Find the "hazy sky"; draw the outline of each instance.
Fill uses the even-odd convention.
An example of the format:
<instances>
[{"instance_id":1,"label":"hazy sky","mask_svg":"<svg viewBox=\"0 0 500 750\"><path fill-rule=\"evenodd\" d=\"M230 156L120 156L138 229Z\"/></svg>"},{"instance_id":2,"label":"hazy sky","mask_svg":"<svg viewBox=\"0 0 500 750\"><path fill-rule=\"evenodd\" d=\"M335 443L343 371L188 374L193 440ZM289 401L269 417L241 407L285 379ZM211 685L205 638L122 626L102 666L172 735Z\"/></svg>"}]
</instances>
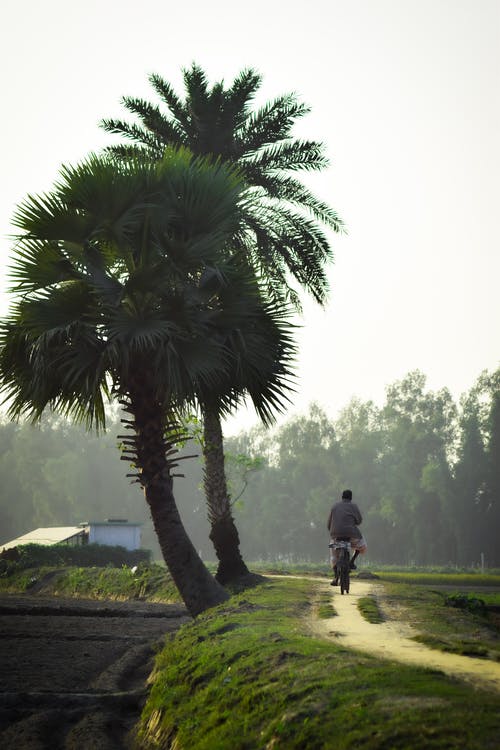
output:
<instances>
[{"instance_id":1,"label":"hazy sky","mask_svg":"<svg viewBox=\"0 0 500 750\"><path fill-rule=\"evenodd\" d=\"M241 4L231 1L173 3L145 0L140 4L126 0L2 0L0 42L3 107L0 206L2 290L14 207L26 194L50 189L62 162L75 162L113 140L97 127L101 117L124 115L119 99L126 94L155 99L146 77L156 71L181 88L181 69L196 61L206 69L212 81L224 78L229 83L242 67L255 67L265 76L259 103L293 90L313 108L295 134L325 142L332 165L325 173L309 179L308 184L340 213L349 233L334 239L336 262L330 269L331 300L325 311L306 301L300 344L298 389L289 415L302 411L315 399L333 416L355 395L382 403L386 386L416 367L426 372L430 389L448 386L455 397L470 387L482 370L499 366L497 338L500 315L500 224L498 218L500 159L500 0L336 0L280 3L270 0ZM226 425L231 433L256 421L250 413L241 413Z\"/></svg>"}]
</instances>

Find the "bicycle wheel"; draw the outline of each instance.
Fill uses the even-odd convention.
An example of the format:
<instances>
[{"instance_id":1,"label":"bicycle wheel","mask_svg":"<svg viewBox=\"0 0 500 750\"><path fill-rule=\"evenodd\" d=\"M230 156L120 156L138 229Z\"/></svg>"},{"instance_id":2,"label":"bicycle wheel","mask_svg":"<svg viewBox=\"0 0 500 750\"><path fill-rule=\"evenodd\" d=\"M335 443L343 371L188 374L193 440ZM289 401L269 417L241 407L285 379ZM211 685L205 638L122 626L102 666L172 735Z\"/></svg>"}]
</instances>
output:
<instances>
[{"instance_id":1,"label":"bicycle wheel","mask_svg":"<svg viewBox=\"0 0 500 750\"><path fill-rule=\"evenodd\" d=\"M350 586L350 563L349 554L347 550L344 549L340 566L340 584L341 592L342 596L344 593L348 594Z\"/></svg>"}]
</instances>

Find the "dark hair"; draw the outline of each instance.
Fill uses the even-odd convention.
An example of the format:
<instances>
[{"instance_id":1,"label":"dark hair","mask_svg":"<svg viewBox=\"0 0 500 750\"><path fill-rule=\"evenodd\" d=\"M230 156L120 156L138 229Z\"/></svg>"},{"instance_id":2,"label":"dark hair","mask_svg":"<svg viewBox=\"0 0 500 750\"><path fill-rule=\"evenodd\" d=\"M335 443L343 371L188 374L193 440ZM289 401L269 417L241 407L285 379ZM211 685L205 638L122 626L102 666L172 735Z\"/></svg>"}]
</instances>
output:
<instances>
[{"instance_id":1,"label":"dark hair","mask_svg":"<svg viewBox=\"0 0 500 750\"><path fill-rule=\"evenodd\" d=\"M343 491L342 495L342 499L348 500L352 500L352 491L349 489L347 489Z\"/></svg>"}]
</instances>

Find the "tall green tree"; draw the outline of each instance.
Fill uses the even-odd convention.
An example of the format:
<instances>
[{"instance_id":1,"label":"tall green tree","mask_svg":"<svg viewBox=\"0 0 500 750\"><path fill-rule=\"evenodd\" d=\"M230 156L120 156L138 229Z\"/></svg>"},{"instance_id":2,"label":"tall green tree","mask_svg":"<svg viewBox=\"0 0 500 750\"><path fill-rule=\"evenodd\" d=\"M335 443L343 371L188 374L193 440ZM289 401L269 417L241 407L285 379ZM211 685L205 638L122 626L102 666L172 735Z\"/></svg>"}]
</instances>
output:
<instances>
[{"instance_id":1,"label":"tall green tree","mask_svg":"<svg viewBox=\"0 0 500 750\"><path fill-rule=\"evenodd\" d=\"M498 552L498 530L500 522L500 368L491 373L484 370L470 390L463 395L460 401L459 434L453 471L453 520L456 527L457 547L457 559L465 564L479 564L482 552L487 565L497 565L500 559Z\"/></svg>"},{"instance_id":2,"label":"tall green tree","mask_svg":"<svg viewBox=\"0 0 500 750\"><path fill-rule=\"evenodd\" d=\"M460 399L459 440L456 459L453 471L453 504L450 515L450 522L454 528L456 543L456 559L461 564L477 563L480 552L485 550L479 549L483 524L480 523L485 504L484 489L487 462L485 447L485 439L482 423L480 396L480 389L477 385Z\"/></svg>"},{"instance_id":3,"label":"tall green tree","mask_svg":"<svg viewBox=\"0 0 500 750\"><path fill-rule=\"evenodd\" d=\"M406 554L406 560L425 564L435 561L448 562L452 556L448 544L448 526L447 509L444 505L446 496L436 490L439 483L443 486L452 481L448 458L448 449L454 438L456 409L450 394L446 389L433 393L425 390L426 378L419 370L408 373L404 379L391 385L387 390L387 400L381 414L381 424L383 432L383 450L380 463L381 488L380 503L380 513L387 523L386 544L393 552L396 562Z\"/></svg>"},{"instance_id":4,"label":"tall green tree","mask_svg":"<svg viewBox=\"0 0 500 750\"><path fill-rule=\"evenodd\" d=\"M228 88L220 81L210 87L206 74L199 65L194 64L183 72L185 97L178 96L169 82L154 73L149 79L161 103L161 107L139 98L123 97L124 107L139 120L139 124L113 119L103 120L104 129L128 139L131 145L114 145L108 150L118 158L140 155L151 160L160 159L166 146L173 144L187 147L195 154L215 157L237 166L257 199L246 217L247 240L244 250L257 275L266 279L270 293L279 300L290 300L299 307L299 295L290 283L291 278L323 305L326 301L328 289L326 264L333 259L331 247L323 226L339 232L343 224L334 211L310 191L296 176L297 171L323 170L327 163L321 142L292 138L293 125L310 110L292 94L284 95L256 110L252 109L253 100L261 84L261 75L250 69L242 71ZM239 549L239 536L233 520L224 467L223 436L220 420L222 411L216 403L201 399L205 420L206 491L212 530L211 535L219 560L228 555L234 563L219 568L217 576L227 580L246 571Z\"/></svg>"},{"instance_id":5,"label":"tall green tree","mask_svg":"<svg viewBox=\"0 0 500 750\"><path fill-rule=\"evenodd\" d=\"M63 168L59 182L50 194L26 199L16 212L15 225L22 231L15 246L12 273L17 300L0 330L0 378L11 416L39 420L47 406L97 428L105 425L105 399L117 398L129 416L126 460L133 463L148 504L165 561L191 614L195 614L228 598L223 588L213 579L201 561L182 525L173 492L179 430L174 411L201 387L208 392L232 366L230 353L219 331L248 329L252 324L251 303L232 310L224 308L219 291L226 286L238 290L239 298L249 301L260 293L253 277L227 260L222 247L237 235L243 212L243 182L229 169L221 164L214 166L183 151L168 152L160 163L121 162L93 156L75 168Z\"/></svg>"},{"instance_id":6,"label":"tall green tree","mask_svg":"<svg viewBox=\"0 0 500 750\"><path fill-rule=\"evenodd\" d=\"M498 542L498 537L500 529L500 370L492 379L492 389L491 404L488 419L488 436L486 456L486 489L488 502L485 535L487 558L489 564L497 566L500 564L500 554Z\"/></svg>"}]
</instances>

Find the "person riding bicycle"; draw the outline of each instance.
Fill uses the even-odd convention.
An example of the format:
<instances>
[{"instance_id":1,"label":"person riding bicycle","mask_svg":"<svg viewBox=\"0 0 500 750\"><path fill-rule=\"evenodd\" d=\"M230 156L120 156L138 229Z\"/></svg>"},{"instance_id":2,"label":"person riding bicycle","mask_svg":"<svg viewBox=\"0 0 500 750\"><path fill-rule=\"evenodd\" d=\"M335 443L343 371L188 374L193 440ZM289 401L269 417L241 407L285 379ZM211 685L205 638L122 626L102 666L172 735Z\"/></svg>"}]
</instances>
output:
<instances>
[{"instance_id":1,"label":"person riding bicycle","mask_svg":"<svg viewBox=\"0 0 500 750\"><path fill-rule=\"evenodd\" d=\"M367 545L358 526L362 523L362 515L356 503L352 502L352 492L349 488L342 492L342 500L334 504L329 515L327 525L330 532L331 544L337 540L350 541L351 547L354 551L350 564L350 568L354 570L356 569L355 561L358 555L366 553ZM331 585L338 585L338 574L336 564L338 557L338 551L332 546L330 546L331 556L331 562L334 575Z\"/></svg>"}]
</instances>

